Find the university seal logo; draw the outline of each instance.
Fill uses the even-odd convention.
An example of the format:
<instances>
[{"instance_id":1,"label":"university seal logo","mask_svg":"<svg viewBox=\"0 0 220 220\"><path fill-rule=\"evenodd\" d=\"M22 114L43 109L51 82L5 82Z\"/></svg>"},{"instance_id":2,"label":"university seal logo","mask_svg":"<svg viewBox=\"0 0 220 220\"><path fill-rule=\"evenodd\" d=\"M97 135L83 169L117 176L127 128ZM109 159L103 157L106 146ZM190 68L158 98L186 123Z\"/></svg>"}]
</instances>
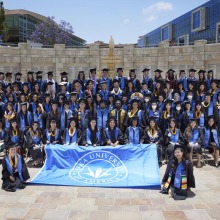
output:
<instances>
[{"instance_id":1,"label":"university seal logo","mask_svg":"<svg viewBox=\"0 0 220 220\"><path fill-rule=\"evenodd\" d=\"M98 150L98 151L91 152L86 154L77 161L73 168L69 173L69 176L73 179L80 182L91 184L106 184L116 182L118 182L124 179L128 174L127 170L124 164L117 156L112 153L105 151Z\"/></svg>"}]
</instances>

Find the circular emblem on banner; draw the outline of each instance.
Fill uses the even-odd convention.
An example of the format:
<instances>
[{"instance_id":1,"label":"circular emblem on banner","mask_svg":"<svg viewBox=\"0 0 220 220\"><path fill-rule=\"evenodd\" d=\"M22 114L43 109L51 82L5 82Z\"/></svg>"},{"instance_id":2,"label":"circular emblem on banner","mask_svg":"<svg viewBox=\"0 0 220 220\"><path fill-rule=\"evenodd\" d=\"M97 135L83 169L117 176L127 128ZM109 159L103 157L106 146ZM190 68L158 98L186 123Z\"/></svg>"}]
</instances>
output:
<instances>
[{"instance_id":1,"label":"circular emblem on banner","mask_svg":"<svg viewBox=\"0 0 220 220\"><path fill-rule=\"evenodd\" d=\"M92 152L86 154L77 161L73 168L69 173L69 176L76 181L85 183L90 184L106 184L116 182L118 182L125 178L128 174L127 170L123 162L114 154L107 151L103 151L100 150Z\"/></svg>"}]
</instances>

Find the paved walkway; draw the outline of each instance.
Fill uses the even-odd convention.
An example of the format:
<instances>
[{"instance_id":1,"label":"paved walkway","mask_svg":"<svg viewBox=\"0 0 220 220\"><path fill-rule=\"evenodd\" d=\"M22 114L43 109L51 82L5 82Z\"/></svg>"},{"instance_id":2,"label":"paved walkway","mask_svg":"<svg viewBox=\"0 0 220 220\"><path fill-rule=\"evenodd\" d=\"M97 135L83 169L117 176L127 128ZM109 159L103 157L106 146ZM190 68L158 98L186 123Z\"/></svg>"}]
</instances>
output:
<instances>
[{"instance_id":1,"label":"paved walkway","mask_svg":"<svg viewBox=\"0 0 220 220\"><path fill-rule=\"evenodd\" d=\"M200 169L194 167L194 172L196 180L196 189L192 189L191 197L184 201L175 201L167 196L159 194L157 190L123 189L71 187L59 186L51 186L29 185L26 189L17 191L13 193L0 190L0 220L5 219L48 219L53 220L57 219L80 220L86 219L103 220L117 220L166 219L196 219L200 220L205 219L220 219L220 169L207 165ZM29 171L32 178L40 170L35 168L30 168ZM162 177L166 166L160 168Z\"/></svg>"}]
</instances>

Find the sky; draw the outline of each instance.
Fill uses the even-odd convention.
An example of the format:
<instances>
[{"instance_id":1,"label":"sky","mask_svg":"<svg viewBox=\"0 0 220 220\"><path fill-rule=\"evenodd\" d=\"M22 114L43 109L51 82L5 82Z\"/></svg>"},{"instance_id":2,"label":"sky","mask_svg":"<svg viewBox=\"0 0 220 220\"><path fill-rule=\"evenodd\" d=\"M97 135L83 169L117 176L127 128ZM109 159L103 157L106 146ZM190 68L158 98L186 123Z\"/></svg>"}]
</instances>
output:
<instances>
[{"instance_id":1,"label":"sky","mask_svg":"<svg viewBox=\"0 0 220 220\"><path fill-rule=\"evenodd\" d=\"M89 44L99 40L108 43L111 35L113 37L115 44L132 44L137 43L138 37L143 35L195 8L208 1L206 0L165 0L163 1L143 0L68 0L9 0L3 0L5 9L25 9L46 16L55 16L55 21L59 23L62 20L69 22L72 26L75 35L85 39Z\"/></svg>"}]
</instances>

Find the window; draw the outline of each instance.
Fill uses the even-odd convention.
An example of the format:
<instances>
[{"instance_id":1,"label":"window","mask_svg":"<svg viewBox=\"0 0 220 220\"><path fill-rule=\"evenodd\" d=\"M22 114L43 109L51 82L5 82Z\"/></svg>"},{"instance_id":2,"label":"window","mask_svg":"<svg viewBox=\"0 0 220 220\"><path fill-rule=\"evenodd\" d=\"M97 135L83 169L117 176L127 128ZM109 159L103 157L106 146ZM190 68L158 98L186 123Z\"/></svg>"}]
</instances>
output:
<instances>
[{"instance_id":1,"label":"window","mask_svg":"<svg viewBox=\"0 0 220 220\"><path fill-rule=\"evenodd\" d=\"M194 13L193 16L193 29L196 29L200 27L200 11L198 11Z\"/></svg>"},{"instance_id":2,"label":"window","mask_svg":"<svg viewBox=\"0 0 220 220\"><path fill-rule=\"evenodd\" d=\"M168 40L169 35L168 32L168 26L162 29L162 41L167 40Z\"/></svg>"},{"instance_id":3,"label":"window","mask_svg":"<svg viewBox=\"0 0 220 220\"><path fill-rule=\"evenodd\" d=\"M201 31L205 29L206 23L205 25L206 15L205 8L202 7L197 9L193 11L192 10L191 19L191 28L192 32Z\"/></svg>"},{"instance_id":4,"label":"window","mask_svg":"<svg viewBox=\"0 0 220 220\"><path fill-rule=\"evenodd\" d=\"M172 38L172 24L167 24L169 25L166 25L162 27L161 28L161 41L170 41Z\"/></svg>"},{"instance_id":5,"label":"window","mask_svg":"<svg viewBox=\"0 0 220 220\"><path fill-rule=\"evenodd\" d=\"M179 37L178 36L178 41L177 42L178 46L188 45L189 43L189 35L187 34L188 35L183 35Z\"/></svg>"}]
</instances>

